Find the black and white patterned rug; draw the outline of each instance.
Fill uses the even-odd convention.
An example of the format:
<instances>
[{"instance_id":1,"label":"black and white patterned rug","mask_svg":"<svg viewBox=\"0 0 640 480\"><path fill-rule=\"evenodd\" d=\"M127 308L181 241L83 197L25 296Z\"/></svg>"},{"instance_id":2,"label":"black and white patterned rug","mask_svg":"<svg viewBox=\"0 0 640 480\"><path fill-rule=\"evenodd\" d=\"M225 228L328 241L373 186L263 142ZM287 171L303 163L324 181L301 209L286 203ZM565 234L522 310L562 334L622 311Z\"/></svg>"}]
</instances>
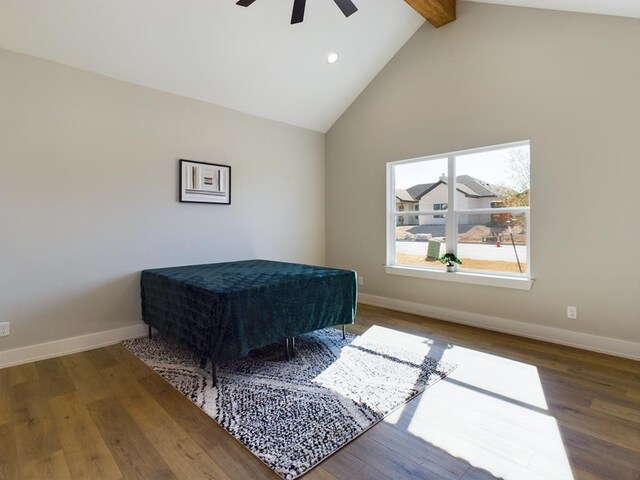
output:
<instances>
[{"instance_id":1,"label":"black and white patterned rug","mask_svg":"<svg viewBox=\"0 0 640 480\"><path fill-rule=\"evenodd\" d=\"M351 334L344 341L340 330L326 329L296 338L296 355L289 360L285 358L284 345L274 345L252 352L246 357L222 364L217 368L218 382L216 388L211 387L210 373L198 368L198 362L186 351L175 346L158 336L153 339L141 338L126 341L122 344L158 373L217 422L282 478L292 480L302 475L425 389L450 373L455 367L418 352Z\"/></svg>"}]
</instances>

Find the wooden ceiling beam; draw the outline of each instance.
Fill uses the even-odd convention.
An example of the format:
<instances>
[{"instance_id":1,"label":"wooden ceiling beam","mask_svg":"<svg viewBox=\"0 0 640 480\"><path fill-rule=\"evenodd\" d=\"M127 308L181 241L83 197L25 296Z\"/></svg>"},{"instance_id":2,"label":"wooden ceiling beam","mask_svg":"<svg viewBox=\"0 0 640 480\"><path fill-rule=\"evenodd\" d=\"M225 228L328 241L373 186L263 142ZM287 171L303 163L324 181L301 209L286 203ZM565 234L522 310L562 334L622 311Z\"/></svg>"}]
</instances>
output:
<instances>
[{"instance_id":1,"label":"wooden ceiling beam","mask_svg":"<svg viewBox=\"0 0 640 480\"><path fill-rule=\"evenodd\" d=\"M404 0L407 3L419 13L436 28L440 27L454 21L456 18L456 0Z\"/></svg>"}]
</instances>

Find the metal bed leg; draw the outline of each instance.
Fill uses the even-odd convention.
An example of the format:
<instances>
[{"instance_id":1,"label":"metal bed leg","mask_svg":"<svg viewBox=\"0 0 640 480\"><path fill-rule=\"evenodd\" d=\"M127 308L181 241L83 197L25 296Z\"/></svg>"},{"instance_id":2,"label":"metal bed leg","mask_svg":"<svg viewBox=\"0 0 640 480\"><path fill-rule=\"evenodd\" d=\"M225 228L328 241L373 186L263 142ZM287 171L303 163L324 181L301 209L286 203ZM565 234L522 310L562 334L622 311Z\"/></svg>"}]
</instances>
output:
<instances>
[{"instance_id":1,"label":"metal bed leg","mask_svg":"<svg viewBox=\"0 0 640 480\"><path fill-rule=\"evenodd\" d=\"M149 339L152 339L152 328L149 322L148 327L148 335Z\"/></svg>"},{"instance_id":2,"label":"metal bed leg","mask_svg":"<svg viewBox=\"0 0 640 480\"><path fill-rule=\"evenodd\" d=\"M285 340L285 341L286 359L289 360L290 358L289 340L289 338L288 336Z\"/></svg>"},{"instance_id":3,"label":"metal bed leg","mask_svg":"<svg viewBox=\"0 0 640 480\"><path fill-rule=\"evenodd\" d=\"M344 324L342 326L342 339L345 340L346 338L346 328Z\"/></svg>"},{"instance_id":4,"label":"metal bed leg","mask_svg":"<svg viewBox=\"0 0 640 480\"><path fill-rule=\"evenodd\" d=\"M212 378L212 386L215 387L217 386L217 379L216 370L216 366L212 358L211 360Z\"/></svg>"},{"instance_id":5,"label":"metal bed leg","mask_svg":"<svg viewBox=\"0 0 640 480\"><path fill-rule=\"evenodd\" d=\"M295 354L295 337L291 337L291 346L292 356L296 355Z\"/></svg>"}]
</instances>

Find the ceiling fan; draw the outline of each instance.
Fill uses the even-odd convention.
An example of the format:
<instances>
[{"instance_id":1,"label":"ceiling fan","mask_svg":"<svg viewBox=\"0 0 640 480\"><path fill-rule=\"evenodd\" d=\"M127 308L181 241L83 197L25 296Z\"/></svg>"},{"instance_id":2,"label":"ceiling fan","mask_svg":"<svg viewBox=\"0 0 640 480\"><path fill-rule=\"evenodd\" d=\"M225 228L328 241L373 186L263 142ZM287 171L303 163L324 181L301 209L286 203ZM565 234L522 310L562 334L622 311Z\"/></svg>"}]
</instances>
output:
<instances>
[{"instance_id":1,"label":"ceiling fan","mask_svg":"<svg viewBox=\"0 0 640 480\"><path fill-rule=\"evenodd\" d=\"M304 19L306 0L294 0L292 15L291 20L291 24L301 23ZM358 9L351 0L333 0L347 18L358 10ZM256 0L238 0L236 5L247 7L254 3Z\"/></svg>"}]
</instances>

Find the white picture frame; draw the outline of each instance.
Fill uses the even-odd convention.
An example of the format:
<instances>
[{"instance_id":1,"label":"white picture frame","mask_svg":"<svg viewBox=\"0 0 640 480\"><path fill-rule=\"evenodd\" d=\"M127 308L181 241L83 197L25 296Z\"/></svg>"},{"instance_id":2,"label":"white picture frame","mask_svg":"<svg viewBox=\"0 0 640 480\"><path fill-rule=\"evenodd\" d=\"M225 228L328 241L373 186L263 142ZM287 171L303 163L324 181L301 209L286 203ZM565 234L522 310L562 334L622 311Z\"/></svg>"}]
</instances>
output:
<instances>
[{"instance_id":1,"label":"white picture frame","mask_svg":"<svg viewBox=\"0 0 640 480\"><path fill-rule=\"evenodd\" d=\"M183 203L201 203L231 205L231 167L227 165L209 163L180 159L179 163L180 175L179 185L180 189L179 194L179 201Z\"/></svg>"}]
</instances>

